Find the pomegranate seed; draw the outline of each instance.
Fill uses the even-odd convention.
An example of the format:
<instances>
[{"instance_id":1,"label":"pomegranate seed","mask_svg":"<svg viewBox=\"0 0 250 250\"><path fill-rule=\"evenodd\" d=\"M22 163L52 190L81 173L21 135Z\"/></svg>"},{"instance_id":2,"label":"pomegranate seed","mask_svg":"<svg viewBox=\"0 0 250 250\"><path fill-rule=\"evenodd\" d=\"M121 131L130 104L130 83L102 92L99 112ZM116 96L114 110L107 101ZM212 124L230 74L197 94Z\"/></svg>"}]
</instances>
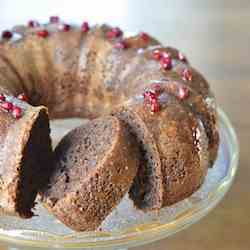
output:
<instances>
[{"instance_id":1,"label":"pomegranate seed","mask_svg":"<svg viewBox=\"0 0 250 250\"><path fill-rule=\"evenodd\" d=\"M188 98L189 93L188 88L184 87L186 86L182 86L180 87L179 88L178 93L178 97L180 100L184 100L187 96Z\"/></svg>"},{"instance_id":2,"label":"pomegranate seed","mask_svg":"<svg viewBox=\"0 0 250 250\"><path fill-rule=\"evenodd\" d=\"M187 62L187 60L185 56L185 55L180 52L178 52L178 59L184 62Z\"/></svg>"},{"instance_id":3,"label":"pomegranate seed","mask_svg":"<svg viewBox=\"0 0 250 250\"><path fill-rule=\"evenodd\" d=\"M120 28L116 27L112 29L113 32L116 37L120 37L123 33Z\"/></svg>"},{"instance_id":4,"label":"pomegranate seed","mask_svg":"<svg viewBox=\"0 0 250 250\"><path fill-rule=\"evenodd\" d=\"M81 27L82 32L84 32L85 33L89 31L89 26L88 22L83 22L82 26Z\"/></svg>"},{"instance_id":5,"label":"pomegranate seed","mask_svg":"<svg viewBox=\"0 0 250 250\"><path fill-rule=\"evenodd\" d=\"M20 100L27 102L28 101L28 97L23 93L20 94L16 97Z\"/></svg>"},{"instance_id":6,"label":"pomegranate seed","mask_svg":"<svg viewBox=\"0 0 250 250\"><path fill-rule=\"evenodd\" d=\"M191 70L187 69L184 69L182 72L182 79L185 81L192 81L192 77L193 79L192 74Z\"/></svg>"},{"instance_id":7,"label":"pomegranate seed","mask_svg":"<svg viewBox=\"0 0 250 250\"><path fill-rule=\"evenodd\" d=\"M128 48L128 46L125 41L121 41L117 43L113 46L117 49L124 49Z\"/></svg>"},{"instance_id":8,"label":"pomegranate seed","mask_svg":"<svg viewBox=\"0 0 250 250\"><path fill-rule=\"evenodd\" d=\"M50 19L50 23L58 23L60 20L61 19L57 16L51 16Z\"/></svg>"},{"instance_id":9,"label":"pomegranate seed","mask_svg":"<svg viewBox=\"0 0 250 250\"><path fill-rule=\"evenodd\" d=\"M20 107L14 106L12 112L12 116L13 114L14 118L18 119L21 118L22 114L22 109Z\"/></svg>"},{"instance_id":10,"label":"pomegranate seed","mask_svg":"<svg viewBox=\"0 0 250 250\"><path fill-rule=\"evenodd\" d=\"M160 108L159 104L157 100L158 99L154 99L152 100L151 101L151 112L154 113L159 112Z\"/></svg>"},{"instance_id":11,"label":"pomegranate seed","mask_svg":"<svg viewBox=\"0 0 250 250\"><path fill-rule=\"evenodd\" d=\"M6 99L4 95L2 94L0 94L0 101L4 102Z\"/></svg>"},{"instance_id":12,"label":"pomegranate seed","mask_svg":"<svg viewBox=\"0 0 250 250\"><path fill-rule=\"evenodd\" d=\"M170 70L172 67L172 58L170 57L166 57L166 54L164 58L163 56L160 61L160 63L163 69L168 70Z\"/></svg>"},{"instance_id":13,"label":"pomegranate seed","mask_svg":"<svg viewBox=\"0 0 250 250\"><path fill-rule=\"evenodd\" d=\"M117 38L121 36L122 36L123 32L117 27L113 28L109 31L108 31L106 35L108 39L112 39Z\"/></svg>"},{"instance_id":14,"label":"pomegranate seed","mask_svg":"<svg viewBox=\"0 0 250 250\"><path fill-rule=\"evenodd\" d=\"M148 42L150 38L148 34L144 32L141 32L139 35L139 36L143 41Z\"/></svg>"},{"instance_id":15,"label":"pomegranate seed","mask_svg":"<svg viewBox=\"0 0 250 250\"><path fill-rule=\"evenodd\" d=\"M33 20L29 20L31 21L28 21L28 27L35 28L35 27L39 27L40 25L37 21Z\"/></svg>"},{"instance_id":16,"label":"pomegranate seed","mask_svg":"<svg viewBox=\"0 0 250 250\"><path fill-rule=\"evenodd\" d=\"M2 104L1 102L1 106L4 110L8 111L12 110L13 106L13 104L9 102L3 102Z\"/></svg>"},{"instance_id":17,"label":"pomegranate seed","mask_svg":"<svg viewBox=\"0 0 250 250\"><path fill-rule=\"evenodd\" d=\"M164 52L163 51L162 56L163 58L172 59L172 57L170 53Z\"/></svg>"},{"instance_id":18,"label":"pomegranate seed","mask_svg":"<svg viewBox=\"0 0 250 250\"><path fill-rule=\"evenodd\" d=\"M65 32L68 32L71 28L72 27L68 24L63 24L58 28L61 30Z\"/></svg>"},{"instance_id":19,"label":"pomegranate seed","mask_svg":"<svg viewBox=\"0 0 250 250\"><path fill-rule=\"evenodd\" d=\"M37 32L37 35L40 37L45 38L49 36L49 32L46 30L41 30Z\"/></svg>"},{"instance_id":20,"label":"pomegranate seed","mask_svg":"<svg viewBox=\"0 0 250 250\"><path fill-rule=\"evenodd\" d=\"M152 113L158 112L160 110L160 106L158 102L158 93L152 92L152 90L146 90L143 95L144 97L144 104L148 104L150 105L150 109Z\"/></svg>"},{"instance_id":21,"label":"pomegranate seed","mask_svg":"<svg viewBox=\"0 0 250 250\"><path fill-rule=\"evenodd\" d=\"M11 39L13 35L11 31L7 30L6 30L2 32L2 38L5 39Z\"/></svg>"},{"instance_id":22,"label":"pomegranate seed","mask_svg":"<svg viewBox=\"0 0 250 250\"><path fill-rule=\"evenodd\" d=\"M156 60L160 60L162 57L162 52L159 50L157 49L153 51L153 58Z\"/></svg>"},{"instance_id":23,"label":"pomegranate seed","mask_svg":"<svg viewBox=\"0 0 250 250\"><path fill-rule=\"evenodd\" d=\"M112 39L114 36L113 32L112 31L108 31L106 34L106 35L108 39Z\"/></svg>"}]
</instances>

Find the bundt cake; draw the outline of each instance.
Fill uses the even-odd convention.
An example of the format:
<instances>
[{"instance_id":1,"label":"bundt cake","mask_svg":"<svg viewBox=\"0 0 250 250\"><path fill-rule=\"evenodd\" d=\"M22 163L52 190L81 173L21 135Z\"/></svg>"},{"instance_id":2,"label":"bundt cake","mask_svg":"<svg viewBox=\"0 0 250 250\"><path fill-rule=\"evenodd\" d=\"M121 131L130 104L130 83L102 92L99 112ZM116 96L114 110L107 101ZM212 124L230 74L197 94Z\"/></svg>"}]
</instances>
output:
<instances>
[{"instance_id":1,"label":"bundt cake","mask_svg":"<svg viewBox=\"0 0 250 250\"><path fill-rule=\"evenodd\" d=\"M217 156L219 140L215 100L208 84L201 74L191 67L186 57L176 49L169 47L164 47L155 39L143 32L133 36L127 36L119 28L106 25L97 25L90 27L86 21L80 27L64 23L57 17L51 17L49 24L40 24L35 21L29 21L27 25L14 27L12 31L4 30L0 44L0 89L2 94L0 119L7 119L11 125L1 127L1 136L19 137L25 129L40 137L39 133L44 135L42 145L32 144L32 150L21 151L22 158L38 162L37 152L43 147L43 157L45 164L38 164L39 171L29 173L36 179L36 174L44 168L44 172L40 174L40 179L48 180L48 172L56 174L62 163L56 163L54 172L54 164L50 161L51 155L48 124L45 109L40 105L48 107L50 119L72 117L79 117L91 119L108 115L118 118L125 128L123 133L133 135L139 148L134 160L139 162L136 176L129 192L135 206L146 211L160 208L177 202L193 193L202 184L208 168L212 166ZM13 120L13 114L18 113L12 106L7 108L8 96L17 96L23 93L27 97L29 104L24 104L30 107ZM44 115L39 121L41 132L37 132L25 118L35 109ZM6 154L8 141L2 140L1 155L7 155L9 159L18 158L17 145L10 150L11 157ZM6 178L17 164L11 161L11 165L0 163L0 169L5 169L2 179ZM57 149L55 155L59 162L63 158L64 152ZM9 193L4 192L3 198L18 201ZM122 156L127 160L131 160L130 148ZM48 191L52 198L55 193L54 184ZM73 226L78 230L87 229L86 225ZM30 164L23 163L23 169L31 169ZM92 225L88 222L92 229L99 223L98 219ZM70 226L70 216L63 221ZM75 211L75 205L71 208L67 207L68 211ZM29 142L23 142L23 147L28 147ZM79 152L79 157L84 155L89 152ZM8 204L3 204L3 208L8 210ZM74 131L67 138L74 137ZM14 132L11 126L17 126ZM79 169L77 163L74 168ZM22 188L26 189L25 182ZM128 142L132 136L127 137ZM76 186L74 192L78 191ZM66 194L67 190L61 194Z\"/></svg>"},{"instance_id":2,"label":"bundt cake","mask_svg":"<svg viewBox=\"0 0 250 250\"><path fill-rule=\"evenodd\" d=\"M45 188L43 196L43 202L49 210L68 226L77 231L91 230L95 230L105 218L119 202L131 187L133 180L137 172L138 162L138 149L137 145L122 122L115 117L109 116L95 119L75 129L66 135L55 149L55 169L49 183L49 188Z\"/></svg>"}]
</instances>

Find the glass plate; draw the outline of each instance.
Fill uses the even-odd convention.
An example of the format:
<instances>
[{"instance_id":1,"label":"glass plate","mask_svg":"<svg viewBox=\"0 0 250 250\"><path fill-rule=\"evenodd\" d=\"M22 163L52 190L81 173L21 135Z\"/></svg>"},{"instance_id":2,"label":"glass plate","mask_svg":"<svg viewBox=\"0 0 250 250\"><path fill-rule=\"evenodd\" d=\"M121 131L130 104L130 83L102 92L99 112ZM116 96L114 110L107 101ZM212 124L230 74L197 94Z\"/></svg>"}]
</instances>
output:
<instances>
[{"instance_id":1,"label":"glass plate","mask_svg":"<svg viewBox=\"0 0 250 250\"><path fill-rule=\"evenodd\" d=\"M220 125L220 135L221 139L218 158L213 168L209 170L205 182L199 190L190 197L170 207L162 209L158 212L144 213L135 209L127 196L122 201L102 225L102 231L83 233L76 233L67 228L63 225L50 214L39 203L36 213L39 215L29 220L24 220L17 218L2 215L0 218L0 242L8 247L15 246L13 249L27 249L27 247L38 247L46 249L59 248L113 248L125 248L144 244L158 240L171 235L187 227L196 222L203 217L213 208L218 204L228 190L233 180L238 166L239 148L235 132L228 118L222 110L218 109ZM67 132L74 127L78 126L84 120L76 119L61 120L53 121L51 125L52 129L52 137L55 143Z\"/></svg>"}]
</instances>

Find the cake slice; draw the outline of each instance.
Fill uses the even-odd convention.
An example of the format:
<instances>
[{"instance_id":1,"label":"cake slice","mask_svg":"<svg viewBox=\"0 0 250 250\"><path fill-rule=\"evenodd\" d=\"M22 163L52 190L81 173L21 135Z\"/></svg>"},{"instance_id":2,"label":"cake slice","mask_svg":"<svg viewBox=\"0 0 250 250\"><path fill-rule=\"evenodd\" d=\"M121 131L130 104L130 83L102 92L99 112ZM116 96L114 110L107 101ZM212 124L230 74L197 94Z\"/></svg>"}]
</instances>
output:
<instances>
[{"instance_id":1,"label":"cake slice","mask_svg":"<svg viewBox=\"0 0 250 250\"><path fill-rule=\"evenodd\" d=\"M111 116L95 119L73 130L63 138L55 150L55 169L47 189L43 191L42 199L46 207L60 220L69 227L77 231L95 230L129 190L137 171L138 163L138 152L137 145L123 123L116 118Z\"/></svg>"},{"instance_id":2,"label":"cake slice","mask_svg":"<svg viewBox=\"0 0 250 250\"><path fill-rule=\"evenodd\" d=\"M143 210L159 210L162 206L163 193L164 187L163 189L161 166L160 156L157 147L156 141L153 137L153 135L148 128L146 123L140 117L139 113L133 111L126 107L122 107L114 112L114 115L126 123L128 128L133 136L136 140L139 146L140 154L138 171L133 184L129 192L130 197L133 200L136 207Z\"/></svg>"},{"instance_id":3,"label":"cake slice","mask_svg":"<svg viewBox=\"0 0 250 250\"><path fill-rule=\"evenodd\" d=\"M204 128L201 123L196 118L191 109L181 103L172 95L162 92L159 111L154 113L140 97L132 99L123 106L113 111L113 115L125 122L131 131L140 146L140 162L138 172L129 193L136 207L145 211L158 210L163 207L171 205L189 196L201 186L207 173L208 161L207 139Z\"/></svg>"},{"instance_id":4,"label":"cake slice","mask_svg":"<svg viewBox=\"0 0 250 250\"><path fill-rule=\"evenodd\" d=\"M16 215L26 219L33 215L32 209L35 204L35 199L40 188L47 184L51 170L52 150L50 137L49 120L46 107L33 107L27 103L19 100L11 96L1 94L0 109L0 197L0 211L12 215Z\"/></svg>"}]
</instances>

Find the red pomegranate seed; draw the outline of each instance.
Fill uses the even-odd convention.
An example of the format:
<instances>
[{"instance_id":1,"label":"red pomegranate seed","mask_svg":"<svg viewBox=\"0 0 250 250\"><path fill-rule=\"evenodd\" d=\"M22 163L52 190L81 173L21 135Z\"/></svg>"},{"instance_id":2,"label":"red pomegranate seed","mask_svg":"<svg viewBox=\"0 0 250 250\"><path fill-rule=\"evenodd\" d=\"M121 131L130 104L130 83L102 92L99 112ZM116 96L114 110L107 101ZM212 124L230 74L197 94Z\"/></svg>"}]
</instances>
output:
<instances>
[{"instance_id":1,"label":"red pomegranate seed","mask_svg":"<svg viewBox=\"0 0 250 250\"><path fill-rule=\"evenodd\" d=\"M33 28L41 26L40 25L37 21L33 20L29 20L31 21L28 21L28 27Z\"/></svg>"},{"instance_id":2,"label":"red pomegranate seed","mask_svg":"<svg viewBox=\"0 0 250 250\"><path fill-rule=\"evenodd\" d=\"M82 26L81 27L82 32L84 32L85 33L89 31L89 26L88 22L83 22Z\"/></svg>"},{"instance_id":3,"label":"red pomegranate seed","mask_svg":"<svg viewBox=\"0 0 250 250\"><path fill-rule=\"evenodd\" d=\"M18 99L23 101L28 102L28 97L23 93L19 94L17 97Z\"/></svg>"},{"instance_id":4,"label":"red pomegranate seed","mask_svg":"<svg viewBox=\"0 0 250 250\"><path fill-rule=\"evenodd\" d=\"M14 118L18 119L21 118L22 114L22 109L20 107L16 106L14 106L12 112L12 116L13 114Z\"/></svg>"},{"instance_id":5,"label":"red pomegranate seed","mask_svg":"<svg viewBox=\"0 0 250 250\"><path fill-rule=\"evenodd\" d=\"M162 52L160 50L156 49L153 51L153 58L156 60L160 60L162 57Z\"/></svg>"},{"instance_id":6,"label":"red pomegranate seed","mask_svg":"<svg viewBox=\"0 0 250 250\"><path fill-rule=\"evenodd\" d=\"M123 32L117 27L116 27L114 28L113 28L109 31L106 33L107 38L110 39L118 38L118 37L122 36Z\"/></svg>"},{"instance_id":7,"label":"red pomegranate seed","mask_svg":"<svg viewBox=\"0 0 250 250\"><path fill-rule=\"evenodd\" d=\"M6 30L2 32L2 38L5 39L11 39L13 35L13 33L11 31L7 30Z\"/></svg>"},{"instance_id":8,"label":"red pomegranate seed","mask_svg":"<svg viewBox=\"0 0 250 250\"><path fill-rule=\"evenodd\" d=\"M49 32L46 30L41 30L37 32L37 35L40 37L45 38L49 36Z\"/></svg>"},{"instance_id":9,"label":"red pomegranate seed","mask_svg":"<svg viewBox=\"0 0 250 250\"><path fill-rule=\"evenodd\" d=\"M117 49L124 49L128 48L128 46L125 41L121 41L119 42L118 42L113 46Z\"/></svg>"},{"instance_id":10,"label":"red pomegranate seed","mask_svg":"<svg viewBox=\"0 0 250 250\"><path fill-rule=\"evenodd\" d=\"M9 102L6 101L6 102L1 103L1 107L5 110L7 111L11 111L13 107L13 104Z\"/></svg>"},{"instance_id":11,"label":"red pomegranate seed","mask_svg":"<svg viewBox=\"0 0 250 250\"><path fill-rule=\"evenodd\" d=\"M68 24L63 24L58 28L61 30L65 32L68 32L71 28L72 27Z\"/></svg>"},{"instance_id":12,"label":"red pomegranate seed","mask_svg":"<svg viewBox=\"0 0 250 250\"><path fill-rule=\"evenodd\" d=\"M150 38L148 34L144 32L141 32L139 35L139 36L143 41L148 42Z\"/></svg>"},{"instance_id":13,"label":"red pomegranate seed","mask_svg":"<svg viewBox=\"0 0 250 250\"><path fill-rule=\"evenodd\" d=\"M50 19L50 23L58 23L60 20L61 19L57 16L51 16Z\"/></svg>"},{"instance_id":14,"label":"red pomegranate seed","mask_svg":"<svg viewBox=\"0 0 250 250\"><path fill-rule=\"evenodd\" d=\"M157 99L152 99L151 102L151 112L154 113L159 112L160 108L159 104Z\"/></svg>"},{"instance_id":15,"label":"red pomegranate seed","mask_svg":"<svg viewBox=\"0 0 250 250\"><path fill-rule=\"evenodd\" d=\"M172 58L170 57L165 57L167 56L163 57L160 59L160 63L163 69L168 70L172 69Z\"/></svg>"},{"instance_id":16,"label":"red pomegranate seed","mask_svg":"<svg viewBox=\"0 0 250 250\"><path fill-rule=\"evenodd\" d=\"M182 79L185 81L192 81L192 77L193 78L191 70L187 69L184 69L182 72Z\"/></svg>"},{"instance_id":17,"label":"red pomegranate seed","mask_svg":"<svg viewBox=\"0 0 250 250\"><path fill-rule=\"evenodd\" d=\"M166 52L162 52L162 58L172 59L172 57L170 53Z\"/></svg>"},{"instance_id":18,"label":"red pomegranate seed","mask_svg":"<svg viewBox=\"0 0 250 250\"><path fill-rule=\"evenodd\" d=\"M179 87L178 93L178 97L180 100L184 100L187 96L188 98L189 92L188 88L184 87L186 86L181 86L182 87Z\"/></svg>"},{"instance_id":19,"label":"red pomegranate seed","mask_svg":"<svg viewBox=\"0 0 250 250\"><path fill-rule=\"evenodd\" d=\"M2 94L0 94L0 101L3 102L6 100L5 96Z\"/></svg>"},{"instance_id":20,"label":"red pomegranate seed","mask_svg":"<svg viewBox=\"0 0 250 250\"><path fill-rule=\"evenodd\" d=\"M151 112L154 113L159 111L160 110L160 106L158 102L158 95L160 94L153 92L151 91L153 90L146 90L143 95L144 97L144 104L149 104L150 106Z\"/></svg>"},{"instance_id":21,"label":"red pomegranate seed","mask_svg":"<svg viewBox=\"0 0 250 250\"><path fill-rule=\"evenodd\" d=\"M185 55L180 52L178 52L178 59L184 62L187 62L187 60L185 56Z\"/></svg>"},{"instance_id":22,"label":"red pomegranate seed","mask_svg":"<svg viewBox=\"0 0 250 250\"><path fill-rule=\"evenodd\" d=\"M123 33L120 28L116 27L112 29L113 32L116 37L120 37Z\"/></svg>"},{"instance_id":23,"label":"red pomegranate seed","mask_svg":"<svg viewBox=\"0 0 250 250\"><path fill-rule=\"evenodd\" d=\"M106 34L106 37L109 39L113 39L114 37L114 35L112 31L108 31Z\"/></svg>"}]
</instances>

